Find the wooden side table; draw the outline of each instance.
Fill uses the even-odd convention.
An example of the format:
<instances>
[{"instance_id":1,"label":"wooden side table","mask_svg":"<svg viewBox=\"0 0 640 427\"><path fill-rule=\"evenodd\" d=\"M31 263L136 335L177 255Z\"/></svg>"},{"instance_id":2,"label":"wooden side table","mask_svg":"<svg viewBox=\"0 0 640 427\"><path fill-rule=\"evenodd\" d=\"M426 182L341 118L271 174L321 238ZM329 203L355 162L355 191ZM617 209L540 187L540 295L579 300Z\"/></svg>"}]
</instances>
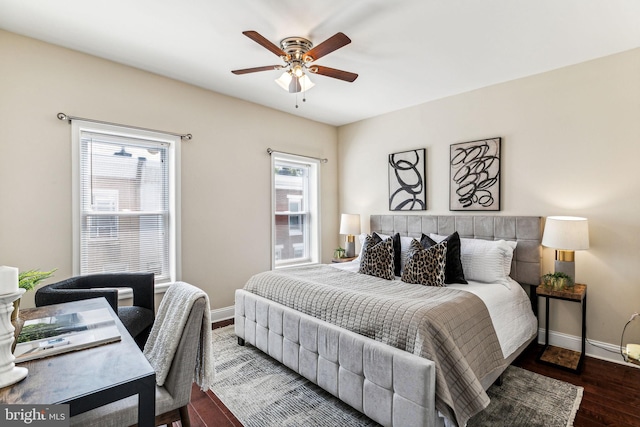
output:
<instances>
[{"instance_id":1,"label":"wooden side table","mask_svg":"<svg viewBox=\"0 0 640 427\"><path fill-rule=\"evenodd\" d=\"M587 285L583 284L575 284L573 288L568 288L560 291L552 290L540 284L536 289L536 295L545 298L545 306L546 310L545 317L545 341L544 346L537 360L542 363L559 367L568 371L577 373L581 371L584 361L586 337L586 318L587 296ZM573 302L581 303L582 308L581 352L579 352L549 345L549 299L555 299Z\"/></svg>"},{"instance_id":2,"label":"wooden side table","mask_svg":"<svg viewBox=\"0 0 640 427\"><path fill-rule=\"evenodd\" d=\"M352 257L334 258L332 259L332 263L338 263L349 262L354 260L359 256L356 256Z\"/></svg>"}]
</instances>

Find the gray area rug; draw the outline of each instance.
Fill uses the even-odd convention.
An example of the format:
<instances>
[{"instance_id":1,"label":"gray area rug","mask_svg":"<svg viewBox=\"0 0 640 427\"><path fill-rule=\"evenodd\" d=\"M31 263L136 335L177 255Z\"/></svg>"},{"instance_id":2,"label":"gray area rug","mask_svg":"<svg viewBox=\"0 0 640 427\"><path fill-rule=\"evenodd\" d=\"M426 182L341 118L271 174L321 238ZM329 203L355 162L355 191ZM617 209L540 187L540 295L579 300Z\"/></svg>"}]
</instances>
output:
<instances>
[{"instance_id":1,"label":"gray area rug","mask_svg":"<svg viewBox=\"0 0 640 427\"><path fill-rule=\"evenodd\" d=\"M349 426L377 426L378 424L250 345L239 346L232 326L213 330L214 350L216 365L216 379L212 390L245 427L316 426L320 427ZM488 392L492 402L487 409L470 420L468 427L526 426L563 427L572 425L582 397L582 388L560 381L539 375L510 365L506 372L502 386L492 386Z\"/></svg>"}]
</instances>

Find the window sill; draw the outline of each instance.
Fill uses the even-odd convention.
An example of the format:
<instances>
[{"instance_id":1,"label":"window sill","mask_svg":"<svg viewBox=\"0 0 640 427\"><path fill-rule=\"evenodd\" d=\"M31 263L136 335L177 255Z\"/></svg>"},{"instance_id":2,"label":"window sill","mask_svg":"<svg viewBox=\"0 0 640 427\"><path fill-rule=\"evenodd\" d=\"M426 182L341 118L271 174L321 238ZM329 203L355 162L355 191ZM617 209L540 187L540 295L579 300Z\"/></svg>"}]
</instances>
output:
<instances>
[{"instance_id":1,"label":"window sill","mask_svg":"<svg viewBox=\"0 0 640 427\"><path fill-rule=\"evenodd\" d=\"M320 263L318 262L314 262L308 261L310 262L305 262L290 264L275 266L275 270L285 269L290 268L305 266L320 265Z\"/></svg>"},{"instance_id":2,"label":"window sill","mask_svg":"<svg viewBox=\"0 0 640 427\"><path fill-rule=\"evenodd\" d=\"M133 292L131 288L118 288L118 300L124 300L133 298ZM155 284L154 289L154 294L160 294L164 293L173 282L165 282L161 283Z\"/></svg>"}]
</instances>

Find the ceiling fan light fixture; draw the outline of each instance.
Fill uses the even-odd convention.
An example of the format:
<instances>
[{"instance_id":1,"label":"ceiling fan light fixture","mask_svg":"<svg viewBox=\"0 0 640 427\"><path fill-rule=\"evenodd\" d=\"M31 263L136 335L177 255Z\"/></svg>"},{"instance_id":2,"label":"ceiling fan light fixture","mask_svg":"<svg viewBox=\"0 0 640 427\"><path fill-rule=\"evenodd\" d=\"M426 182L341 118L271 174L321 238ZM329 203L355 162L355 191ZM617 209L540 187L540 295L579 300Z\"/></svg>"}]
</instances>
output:
<instances>
[{"instance_id":1,"label":"ceiling fan light fixture","mask_svg":"<svg viewBox=\"0 0 640 427\"><path fill-rule=\"evenodd\" d=\"M296 93L306 91L312 88L315 84L311 81L307 75L303 73L301 77L296 77L292 71L285 71L279 78L274 81L286 91L290 93Z\"/></svg>"},{"instance_id":2,"label":"ceiling fan light fixture","mask_svg":"<svg viewBox=\"0 0 640 427\"><path fill-rule=\"evenodd\" d=\"M313 87L316 86L306 74L304 74L298 79L303 92L304 91L307 91Z\"/></svg>"},{"instance_id":3,"label":"ceiling fan light fixture","mask_svg":"<svg viewBox=\"0 0 640 427\"><path fill-rule=\"evenodd\" d=\"M292 79L292 77L289 71L285 71L278 79L275 79L275 82L286 91L289 91L289 85Z\"/></svg>"},{"instance_id":4,"label":"ceiling fan light fixture","mask_svg":"<svg viewBox=\"0 0 640 427\"><path fill-rule=\"evenodd\" d=\"M294 75L299 78L303 76L304 75L304 71L302 66L298 65L294 65L291 70Z\"/></svg>"},{"instance_id":5,"label":"ceiling fan light fixture","mask_svg":"<svg viewBox=\"0 0 640 427\"><path fill-rule=\"evenodd\" d=\"M302 87L300 83L300 79L293 75L288 88L289 93L298 93L302 91Z\"/></svg>"}]
</instances>

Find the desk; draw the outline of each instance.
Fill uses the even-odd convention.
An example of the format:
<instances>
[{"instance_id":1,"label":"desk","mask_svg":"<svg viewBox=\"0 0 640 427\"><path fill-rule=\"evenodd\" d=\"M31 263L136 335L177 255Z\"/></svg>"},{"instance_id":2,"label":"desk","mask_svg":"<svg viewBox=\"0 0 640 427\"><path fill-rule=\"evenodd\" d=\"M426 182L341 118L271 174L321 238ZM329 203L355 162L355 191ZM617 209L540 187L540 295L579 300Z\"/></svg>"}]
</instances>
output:
<instances>
[{"instance_id":1,"label":"desk","mask_svg":"<svg viewBox=\"0 0 640 427\"><path fill-rule=\"evenodd\" d=\"M155 422L155 372L135 342L104 298L93 299L21 310L20 317L25 320L80 311L107 308L115 320L121 335L121 341L40 359L24 362L17 365L28 368L29 372L27 378L13 385L0 389L0 402L6 404L70 404L70 417L138 393L139 398L138 411L138 425L142 427L153 426Z\"/></svg>"}]
</instances>

